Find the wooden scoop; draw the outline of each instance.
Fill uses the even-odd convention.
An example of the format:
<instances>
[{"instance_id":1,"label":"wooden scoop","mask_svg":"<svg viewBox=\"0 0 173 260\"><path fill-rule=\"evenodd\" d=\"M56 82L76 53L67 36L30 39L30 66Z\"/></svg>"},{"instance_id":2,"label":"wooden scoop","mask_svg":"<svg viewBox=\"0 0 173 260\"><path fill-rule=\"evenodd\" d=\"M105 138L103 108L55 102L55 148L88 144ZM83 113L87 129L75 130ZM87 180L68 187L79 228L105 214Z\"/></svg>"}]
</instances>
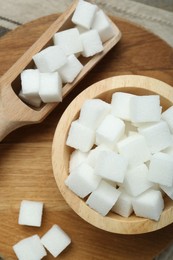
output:
<instances>
[{"instance_id":1,"label":"wooden scoop","mask_svg":"<svg viewBox=\"0 0 173 260\"><path fill-rule=\"evenodd\" d=\"M7 135L15 129L28 124L38 123L42 121L59 103L52 103L46 104L39 109L34 108L30 107L23 102L18 96L20 88L20 73L25 69L34 68L34 64L31 58L37 53L46 47L53 44L52 37L56 32L64 30L74 26L71 21L71 18L76 7L79 2L75 0L69 8L55 21L52 24L32 46L21 57L0 79L0 141ZM69 83L63 86L63 99L77 84L104 56L121 38L121 32L117 33L117 28L111 20L112 25L115 30L116 34L113 38L104 43L104 50L100 53L90 58L86 58L82 59L82 61L84 68L72 83L70 85Z\"/></svg>"}]
</instances>

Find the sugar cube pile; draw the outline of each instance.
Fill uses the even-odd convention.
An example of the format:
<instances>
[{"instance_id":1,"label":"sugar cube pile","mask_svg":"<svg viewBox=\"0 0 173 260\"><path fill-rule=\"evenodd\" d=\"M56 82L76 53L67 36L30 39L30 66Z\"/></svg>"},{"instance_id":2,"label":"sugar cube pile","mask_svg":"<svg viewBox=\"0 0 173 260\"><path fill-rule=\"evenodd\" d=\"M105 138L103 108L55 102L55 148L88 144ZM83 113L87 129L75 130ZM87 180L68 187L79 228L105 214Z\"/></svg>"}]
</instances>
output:
<instances>
[{"instance_id":1,"label":"sugar cube pile","mask_svg":"<svg viewBox=\"0 0 173 260\"><path fill-rule=\"evenodd\" d=\"M125 217L129 217L132 213L139 217L148 218L158 221L164 208L164 195L173 200L173 126L172 121L173 111L172 107L162 112L162 108L159 95L145 95L141 96L123 92L115 92L112 96L110 103L100 99L89 99L85 100L81 108L78 118L71 124L65 144L73 148L69 163L69 174L65 181L65 183L69 189L78 196L82 198L90 208L105 217L110 211Z\"/></svg>"}]
</instances>

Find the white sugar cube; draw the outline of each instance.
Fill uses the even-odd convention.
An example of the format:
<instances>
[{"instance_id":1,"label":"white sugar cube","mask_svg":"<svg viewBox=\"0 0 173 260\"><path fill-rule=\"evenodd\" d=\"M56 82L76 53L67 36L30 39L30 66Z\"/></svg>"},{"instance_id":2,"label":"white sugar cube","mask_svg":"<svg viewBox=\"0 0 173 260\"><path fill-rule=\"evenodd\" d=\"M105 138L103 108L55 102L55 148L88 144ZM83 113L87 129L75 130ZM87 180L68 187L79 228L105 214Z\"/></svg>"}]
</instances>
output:
<instances>
[{"instance_id":1,"label":"white sugar cube","mask_svg":"<svg viewBox=\"0 0 173 260\"><path fill-rule=\"evenodd\" d=\"M137 196L139 195L148 189L153 186L153 184L152 182L148 180L148 169L146 165L145 164L141 164L131 169L126 172L123 184L123 186L127 193L133 196Z\"/></svg>"},{"instance_id":2,"label":"white sugar cube","mask_svg":"<svg viewBox=\"0 0 173 260\"><path fill-rule=\"evenodd\" d=\"M99 145L89 151L87 158L87 161L90 166L91 164L91 167L95 168L96 163L100 152L102 151L106 151L108 150L109 152L110 148L109 147L103 144Z\"/></svg>"},{"instance_id":3,"label":"white sugar cube","mask_svg":"<svg viewBox=\"0 0 173 260\"><path fill-rule=\"evenodd\" d=\"M41 241L42 243L49 252L55 257L56 257L71 243L71 239L70 238L58 225L55 224L41 237Z\"/></svg>"},{"instance_id":4,"label":"white sugar cube","mask_svg":"<svg viewBox=\"0 0 173 260\"><path fill-rule=\"evenodd\" d=\"M119 189L118 189L121 193L118 199L115 204L112 208L112 211L124 217L128 217L132 214L133 210L132 203L132 196L131 196L125 191L126 190L120 187Z\"/></svg>"},{"instance_id":5,"label":"white sugar cube","mask_svg":"<svg viewBox=\"0 0 173 260\"><path fill-rule=\"evenodd\" d=\"M173 185L169 187L164 185L160 185L161 190L169 196L167 197L170 197L173 201Z\"/></svg>"},{"instance_id":6,"label":"white sugar cube","mask_svg":"<svg viewBox=\"0 0 173 260\"><path fill-rule=\"evenodd\" d=\"M88 2L81 0L78 3L78 4L72 17L72 22L77 25L79 25L87 29L90 29L95 16L96 12L98 8L97 6Z\"/></svg>"},{"instance_id":7,"label":"white sugar cube","mask_svg":"<svg viewBox=\"0 0 173 260\"><path fill-rule=\"evenodd\" d=\"M79 151L81 150L74 150L71 155L70 158L69 166L69 170L70 172L82 163L85 162L87 162L88 154L89 153L84 152Z\"/></svg>"},{"instance_id":8,"label":"white sugar cube","mask_svg":"<svg viewBox=\"0 0 173 260\"><path fill-rule=\"evenodd\" d=\"M131 98L130 105L130 116L132 121L135 122L156 122L160 120L161 118L160 99L159 95L148 95L144 96L134 96Z\"/></svg>"},{"instance_id":9,"label":"white sugar cube","mask_svg":"<svg viewBox=\"0 0 173 260\"><path fill-rule=\"evenodd\" d=\"M99 213L103 216L107 215L117 200L120 195L120 191L111 185L106 182L102 180L100 183L100 184L96 190L91 193L86 202L87 205Z\"/></svg>"},{"instance_id":10,"label":"white sugar cube","mask_svg":"<svg viewBox=\"0 0 173 260\"><path fill-rule=\"evenodd\" d=\"M82 106L79 117L79 121L81 124L86 126L94 130L95 130L107 114L109 113L110 109L110 105L106 102L103 101L99 99L87 99Z\"/></svg>"},{"instance_id":11,"label":"white sugar cube","mask_svg":"<svg viewBox=\"0 0 173 260\"><path fill-rule=\"evenodd\" d=\"M41 96L36 96L30 97L26 95L24 95L22 89L21 89L19 93L19 96L21 100L25 102L25 103L34 107L39 108L41 105L42 101L40 97Z\"/></svg>"},{"instance_id":12,"label":"white sugar cube","mask_svg":"<svg viewBox=\"0 0 173 260\"><path fill-rule=\"evenodd\" d=\"M103 120L99 126L96 130L96 144L104 144L110 146L115 146L117 141L124 135L125 130L125 126L124 122L120 119L113 116L114 115L108 114Z\"/></svg>"},{"instance_id":13,"label":"white sugar cube","mask_svg":"<svg viewBox=\"0 0 173 260\"><path fill-rule=\"evenodd\" d=\"M54 72L50 73L40 73L40 82L39 95L41 99L44 103L57 102L61 102L62 100L62 83L61 78L58 72Z\"/></svg>"},{"instance_id":14,"label":"white sugar cube","mask_svg":"<svg viewBox=\"0 0 173 260\"><path fill-rule=\"evenodd\" d=\"M168 126L166 122L162 120L160 121L146 126L140 127L138 129L139 133L143 135L145 138L148 146L151 152L154 153L158 152L166 148L171 145L172 139L171 134Z\"/></svg>"},{"instance_id":15,"label":"white sugar cube","mask_svg":"<svg viewBox=\"0 0 173 260\"><path fill-rule=\"evenodd\" d=\"M21 225L33 226L40 227L41 225L42 217L43 207L43 203L41 202L25 200L22 200L20 207L18 222Z\"/></svg>"},{"instance_id":16,"label":"white sugar cube","mask_svg":"<svg viewBox=\"0 0 173 260\"><path fill-rule=\"evenodd\" d=\"M73 81L77 76L83 68L83 67L82 63L78 60L74 54L73 54L67 57L67 63L58 70L62 79L63 83L69 83L73 82Z\"/></svg>"},{"instance_id":17,"label":"white sugar cube","mask_svg":"<svg viewBox=\"0 0 173 260\"><path fill-rule=\"evenodd\" d=\"M152 190L147 190L147 191L143 193L139 196L134 198L132 202L133 207L134 211L137 216L151 219L157 221L159 220L161 214L164 207L164 203L161 192L160 191Z\"/></svg>"},{"instance_id":18,"label":"white sugar cube","mask_svg":"<svg viewBox=\"0 0 173 260\"><path fill-rule=\"evenodd\" d=\"M151 158L150 164L149 167L149 172L148 179L153 182L155 183L159 183L159 184L168 186L169 187L173 185L173 160L171 156L165 153L161 152L157 153L155 153Z\"/></svg>"},{"instance_id":19,"label":"white sugar cube","mask_svg":"<svg viewBox=\"0 0 173 260\"><path fill-rule=\"evenodd\" d=\"M125 138L117 143L117 148L120 154L122 154L128 161L131 166L136 166L148 161L150 158L151 154L146 142L145 138L141 135L139 134L135 134L137 135L132 135L126 138Z\"/></svg>"},{"instance_id":20,"label":"white sugar cube","mask_svg":"<svg viewBox=\"0 0 173 260\"><path fill-rule=\"evenodd\" d=\"M162 151L168 154L173 156L173 136L171 133L172 142L171 142L169 147L166 148Z\"/></svg>"},{"instance_id":21,"label":"white sugar cube","mask_svg":"<svg viewBox=\"0 0 173 260\"><path fill-rule=\"evenodd\" d=\"M50 46L35 54L33 57L33 59L36 65L40 72L52 72L56 71L61 67L67 62L67 58L65 54L62 49L58 46Z\"/></svg>"},{"instance_id":22,"label":"white sugar cube","mask_svg":"<svg viewBox=\"0 0 173 260\"><path fill-rule=\"evenodd\" d=\"M43 258L43 257L47 255L46 251L44 248L38 235L33 235L33 236L26 238L20 241L12 247L16 255L19 260L38 260Z\"/></svg>"},{"instance_id":23,"label":"white sugar cube","mask_svg":"<svg viewBox=\"0 0 173 260\"><path fill-rule=\"evenodd\" d=\"M110 150L107 151L100 151L99 155L95 164L95 174L96 174L106 179L113 181L122 183L123 182L125 173L127 169L128 163L126 159L122 156Z\"/></svg>"},{"instance_id":24,"label":"white sugar cube","mask_svg":"<svg viewBox=\"0 0 173 260\"><path fill-rule=\"evenodd\" d=\"M102 42L98 33L95 29L94 29L87 31L81 34L80 36L82 43L83 47L83 51L80 53L85 57L90 57L94 55L103 51L103 46Z\"/></svg>"},{"instance_id":25,"label":"white sugar cube","mask_svg":"<svg viewBox=\"0 0 173 260\"><path fill-rule=\"evenodd\" d=\"M80 197L83 198L96 189L99 184L101 180L101 178L95 174L93 169L91 166L84 162L70 172L70 173L65 181L65 183L69 188L71 190Z\"/></svg>"},{"instance_id":26,"label":"white sugar cube","mask_svg":"<svg viewBox=\"0 0 173 260\"><path fill-rule=\"evenodd\" d=\"M171 132L173 133L173 106L170 107L165 111L162 113L162 119L166 121L169 127Z\"/></svg>"},{"instance_id":27,"label":"white sugar cube","mask_svg":"<svg viewBox=\"0 0 173 260\"><path fill-rule=\"evenodd\" d=\"M23 71L22 70L21 77L21 83L22 93L27 97L33 98L34 97L39 97L39 93L38 95L39 90L39 86L40 74L38 70L36 69L27 69Z\"/></svg>"},{"instance_id":28,"label":"white sugar cube","mask_svg":"<svg viewBox=\"0 0 173 260\"><path fill-rule=\"evenodd\" d=\"M131 120L130 109L131 98L134 96L133 94L121 92L116 92L112 95L111 104L111 113L115 116L120 118L124 120Z\"/></svg>"},{"instance_id":29,"label":"white sugar cube","mask_svg":"<svg viewBox=\"0 0 173 260\"><path fill-rule=\"evenodd\" d=\"M67 145L76 149L78 149L83 152L87 152L91 149L94 144L95 140L95 132L91 129L83 125L77 120L76 120L72 122L68 135L66 142Z\"/></svg>"},{"instance_id":30,"label":"white sugar cube","mask_svg":"<svg viewBox=\"0 0 173 260\"><path fill-rule=\"evenodd\" d=\"M77 28L69 28L71 29L64 30L57 33L53 36L53 40L55 45L59 45L63 50L66 55L72 55L70 54L80 53L83 49L83 47L80 38L79 32Z\"/></svg>"}]
</instances>

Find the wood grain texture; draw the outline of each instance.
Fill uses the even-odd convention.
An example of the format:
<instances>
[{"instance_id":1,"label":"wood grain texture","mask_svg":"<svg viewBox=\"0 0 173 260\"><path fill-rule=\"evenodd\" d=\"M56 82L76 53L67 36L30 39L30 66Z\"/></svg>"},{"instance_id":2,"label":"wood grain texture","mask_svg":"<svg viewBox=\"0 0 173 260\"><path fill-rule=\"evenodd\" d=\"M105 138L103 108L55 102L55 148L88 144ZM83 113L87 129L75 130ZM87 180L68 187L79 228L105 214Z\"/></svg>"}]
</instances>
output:
<instances>
[{"instance_id":1,"label":"wood grain texture","mask_svg":"<svg viewBox=\"0 0 173 260\"><path fill-rule=\"evenodd\" d=\"M37 125L25 126L15 131L5 138L0 145L0 228L1 235L0 240L0 250L2 255L8 260L16 259L12 246L21 239L37 233L41 236L55 223L60 225L69 235L72 239L72 244L60 255L59 259L76 260L84 259L85 260L95 259L101 260L106 259L113 260L137 260L139 259L150 260L172 241L173 224L156 232L140 235L117 235L97 229L84 221L71 210L64 200L59 191L55 182L52 171L51 158L51 149L53 136L58 120L67 106L75 96L88 86L99 80L116 75L133 74L140 74L157 78L173 86L173 50L164 42L157 37L141 28L122 20L113 18L123 33L122 39L89 74L42 123ZM32 22L19 28L0 39L0 59L1 63L0 72L2 76L7 70L31 45L58 16L55 14ZM21 226L17 224L18 215L20 203L22 199L31 199L45 202L44 209L43 222L41 228L36 228ZM49 254L45 259L54 259Z\"/></svg>"}]
</instances>

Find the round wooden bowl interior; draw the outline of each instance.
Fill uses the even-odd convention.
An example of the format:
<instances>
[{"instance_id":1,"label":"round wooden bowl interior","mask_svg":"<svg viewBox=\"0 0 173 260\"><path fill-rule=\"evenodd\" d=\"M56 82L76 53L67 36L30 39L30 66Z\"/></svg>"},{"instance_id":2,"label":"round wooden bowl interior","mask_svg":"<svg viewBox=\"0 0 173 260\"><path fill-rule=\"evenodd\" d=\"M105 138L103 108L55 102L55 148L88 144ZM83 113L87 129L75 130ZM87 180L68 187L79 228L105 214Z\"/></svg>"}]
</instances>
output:
<instances>
[{"instance_id":1,"label":"round wooden bowl interior","mask_svg":"<svg viewBox=\"0 0 173 260\"><path fill-rule=\"evenodd\" d=\"M117 76L103 80L92 85L78 95L67 108L61 118L57 126L54 137L52 149L52 161L54 176L58 187L62 195L70 207L82 218L89 223L99 228L110 232L122 234L138 234L145 233L157 230L166 226L173 222L173 201L165 196L164 198L165 202L165 207L162 213L159 221L155 221L138 217L133 214L130 217L126 218L112 212L109 212L107 216L103 217L85 204L85 200L78 197L66 186L64 182L69 173L68 169L70 156L73 149L66 145L66 141L69 129L72 121L78 118L81 107L86 99L97 98L101 99L107 102L111 101L112 94L118 91L136 94L137 95L145 95L156 94L160 95L161 104L164 110L173 105L173 88L169 85L161 81L149 77L133 75L125 75L123 76Z\"/></svg>"}]
</instances>

